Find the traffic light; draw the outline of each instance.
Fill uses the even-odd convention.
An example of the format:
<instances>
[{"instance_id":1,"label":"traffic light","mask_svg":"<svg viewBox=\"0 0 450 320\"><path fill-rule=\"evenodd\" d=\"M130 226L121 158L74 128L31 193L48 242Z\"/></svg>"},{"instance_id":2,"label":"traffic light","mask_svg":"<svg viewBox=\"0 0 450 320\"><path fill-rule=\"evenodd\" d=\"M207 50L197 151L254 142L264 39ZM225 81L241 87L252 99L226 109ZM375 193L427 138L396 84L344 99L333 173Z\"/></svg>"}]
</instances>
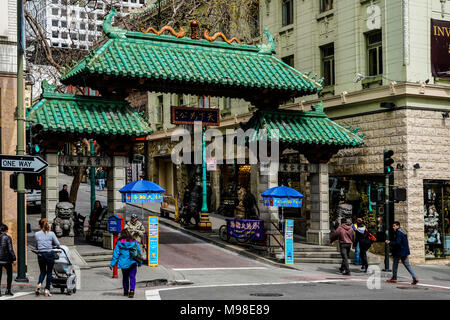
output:
<instances>
[{"instance_id":1,"label":"traffic light","mask_svg":"<svg viewBox=\"0 0 450 320\"><path fill-rule=\"evenodd\" d=\"M43 126L41 124L37 124L32 126L32 132L30 154L37 154L41 152L42 150L42 144L44 140L44 138L42 130Z\"/></svg>"},{"instance_id":2,"label":"traffic light","mask_svg":"<svg viewBox=\"0 0 450 320\"><path fill-rule=\"evenodd\" d=\"M41 190L42 184L42 173L26 173L25 175L24 173L25 179L25 189L28 190ZM10 175L10 188L16 191L17 189L17 179L18 173L14 173Z\"/></svg>"},{"instance_id":3,"label":"traffic light","mask_svg":"<svg viewBox=\"0 0 450 320\"><path fill-rule=\"evenodd\" d=\"M394 159L392 159L392 157L394 153L392 150L385 150L384 153L384 174L392 174L394 169L393 170L392 164L394 163Z\"/></svg>"}]
</instances>

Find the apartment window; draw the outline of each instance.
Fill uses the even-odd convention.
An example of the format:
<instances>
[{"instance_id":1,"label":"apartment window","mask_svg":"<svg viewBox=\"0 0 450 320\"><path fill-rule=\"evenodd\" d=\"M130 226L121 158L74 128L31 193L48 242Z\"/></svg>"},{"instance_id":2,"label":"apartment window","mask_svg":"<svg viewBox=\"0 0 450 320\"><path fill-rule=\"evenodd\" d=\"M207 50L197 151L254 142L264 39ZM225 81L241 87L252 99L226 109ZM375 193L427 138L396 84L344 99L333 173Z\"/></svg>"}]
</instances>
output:
<instances>
[{"instance_id":1,"label":"apartment window","mask_svg":"<svg viewBox=\"0 0 450 320\"><path fill-rule=\"evenodd\" d=\"M97 16L97 20L102 21L104 17L104 15L100 13L98 13Z\"/></svg>"},{"instance_id":2,"label":"apartment window","mask_svg":"<svg viewBox=\"0 0 450 320\"><path fill-rule=\"evenodd\" d=\"M84 23L80 23L80 29L85 30L86 28L86 24Z\"/></svg>"},{"instance_id":3,"label":"apartment window","mask_svg":"<svg viewBox=\"0 0 450 320\"><path fill-rule=\"evenodd\" d=\"M58 27L58 20L52 20L52 26L57 27Z\"/></svg>"},{"instance_id":4,"label":"apartment window","mask_svg":"<svg viewBox=\"0 0 450 320\"><path fill-rule=\"evenodd\" d=\"M88 27L90 31L94 31L95 29L95 25L91 23L90 23Z\"/></svg>"},{"instance_id":5,"label":"apartment window","mask_svg":"<svg viewBox=\"0 0 450 320\"><path fill-rule=\"evenodd\" d=\"M320 0L320 12L324 12L333 9L333 0Z\"/></svg>"},{"instance_id":6,"label":"apartment window","mask_svg":"<svg viewBox=\"0 0 450 320\"><path fill-rule=\"evenodd\" d=\"M293 22L294 15L293 10L294 12L293 1L295 0L282 0L282 26L286 26L292 24Z\"/></svg>"},{"instance_id":7,"label":"apartment window","mask_svg":"<svg viewBox=\"0 0 450 320\"><path fill-rule=\"evenodd\" d=\"M143 0L139 0L140 5L141 4L145 4L145 1Z\"/></svg>"},{"instance_id":8,"label":"apartment window","mask_svg":"<svg viewBox=\"0 0 450 320\"><path fill-rule=\"evenodd\" d=\"M334 51L334 44L328 44L330 45L322 46L321 49L322 75L324 79L323 83L324 87L329 86L331 86L335 84L335 74Z\"/></svg>"},{"instance_id":9,"label":"apartment window","mask_svg":"<svg viewBox=\"0 0 450 320\"><path fill-rule=\"evenodd\" d=\"M70 36L72 40L78 40L78 35L75 33L71 33Z\"/></svg>"},{"instance_id":10,"label":"apartment window","mask_svg":"<svg viewBox=\"0 0 450 320\"><path fill-rule=\"evenodd\" d=\"M80 12L80 18L86 18L86 12Z\"/></svg>"},{"instance_id":11,"label":"apartment window","mask_svg":"<svg viewBox=\"0 0 450 320\"><path fill-rule=\"evenodd\" d=\"M53 8L52 11L52 15L58 16L59 14L59 9L57 8Z\"/></svg>"},{"instance_id":12,"label":"apartment window","mask_svg":"<svg viewBox=\"0 0 450 320\"><path fill-rule=\"evenodd\" d=\"M281 58L282 61L288 65L292 67L294 67L294 55L289 55L291 56L288 56Z\"/></svg>"},{"instance_id":13,"label":"apartment window","mask_svg":"<svg viewBox=\"0 0 450 320\"><path fill-rule=\"evenodd\" d=\"M136 0L131 0L131 3L136 3Z\"/></svg>"},{"instance_id":14,"label":"apartment window","mask_svg":"<svg viewBox=\"0 0 450 320\"><path fill-rule=\"evenodd\" d=\"M93 42L95 39L96 38L92 35L88 35L88 41Z\"/></svg>"},{"instance_id":15,"label":"apartment window","mask_svg":"<svg viewBox=\"0 0 450 320\"><path fill-rule=\"evenodd\" d=\"M52 0L53 5L54 4L58 4L59 2L59 0Z\"/></svg>"},{"instance_id":16,"label":"apartment window","mask_svg":"<svg viewBox=\"0 0 450 320\"><path fill-rule=\"evenodd\" d=\"M65 28L66 26L67 28L67 21L63 21L62 19L61 23L61 27Z\"/></svg>"},{"instance_id":17,"label":"apartment window","mask_svg":"<svg viewBox=\"0 0 450 320\"><path fill-rule=\"evenodd\" d=\"M52 37L54 38L58 38L59 36L59 32L57 31L52 31Z\"/></svg>"},{"instance_id":18,"label":"apartment window","mask_svg":"<svg viewBox=\"0 0 450 320\"><path fill-rule=\"evenodd\" d=\"M367 56L367 75L372 76L381 75L383 72L383 68L382 45L382 34L380 29L379 31L367 34L366 33Z\"/></svg>"},{"instance_id":19,"label":"apartment window","mask_svg":"<svg viewBox=\"0 0 450 320\"><path fill-rule=\"evenodd\" d=\"M66 43L62 43L61 46L63 48L68 48L68 44Z\"/></svg>"},{"instance_id":20,"label":"apartment window","mask_svg":"<svg viewBox=\"0 0 450 320\"><path fill-rule=\"evenodd\" d=\"M159 96L158 97L158 104L155 109L155 123L162 124L163 122L163 96L161 95Z\"/></svg>"},{"instance_id":21,"label":"apartment window","mask_svg":"<svg viewBox=\"0 0 450 320\"><path fill-rule=\"evenodd\" d=\"M94 12L90 12L89 14L88 12L88 18L92 20L95 20L95 13Z\"/></svg>"},{"instance_id":22,"label":"apartment window","mask_svg":"<svg viewBox=\"0 0 450 320\"><path fill-rule=\"evenodd\" d=\"M60 44L55 42L53 43L52 44L53 47L58 47L59 45Z\"/></svg>"},{"instance_id":23,"label":"apartment window","mask_svg":"<svg viewBox=\"0 0 450 320\"><path fill-rule=\"evenodd\" d=\"M85 41L86 39L86 34L80 34L80 38L79 36L80 40L81 41Z\"/></svg>"},{"instance_id":24,"label":"apartment window","mask_svg":"<svg viewBox=\"0 0 450 320\"><path fill-rule=\"evenodd\" d=\"M61 9L61 16L65 17L66 15L67 17L67 9Z\"/></svg>"},{"instance_id":25,"label":"apartment window","mask_svg":"<svg viewBox=\"0 0 450 320\"><path fill-rule=\"evenodd\" d=\"M101 32L103 29L102 25L97 25L97 31Z\"/></svg>"},{"instance_id":26,"label":"apartment window","mask_svg":"<svg viewBox=\"0 0 450 320\"><path fill-rule=\"evenodd\" d=\"M64 39L68 39L68 33L66 32L62 32L61 34L61 38Z\"/></svg>"}]
</instances>

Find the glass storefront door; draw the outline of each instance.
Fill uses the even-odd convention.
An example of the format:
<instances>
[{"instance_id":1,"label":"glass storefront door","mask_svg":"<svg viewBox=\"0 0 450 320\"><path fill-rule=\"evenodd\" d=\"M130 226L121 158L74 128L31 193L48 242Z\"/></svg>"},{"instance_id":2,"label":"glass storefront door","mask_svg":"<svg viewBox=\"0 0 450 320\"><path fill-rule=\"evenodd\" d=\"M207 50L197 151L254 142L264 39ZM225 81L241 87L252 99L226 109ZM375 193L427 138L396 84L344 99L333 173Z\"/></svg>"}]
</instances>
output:
<instances>
[{"instance_id":1,"label":"glass storefront door","mask_svg":"<svg viewBox=\"0 0 450 320\"><path fill-rule=\"evenodd\" d=\"M425 258L429 259L438 258L444 258L450 255L450 251L449 247L450 243L449 220L450 198L450 181L428 180L424 180L424 224L425 254Z\"/></svg>"}]
</instances>

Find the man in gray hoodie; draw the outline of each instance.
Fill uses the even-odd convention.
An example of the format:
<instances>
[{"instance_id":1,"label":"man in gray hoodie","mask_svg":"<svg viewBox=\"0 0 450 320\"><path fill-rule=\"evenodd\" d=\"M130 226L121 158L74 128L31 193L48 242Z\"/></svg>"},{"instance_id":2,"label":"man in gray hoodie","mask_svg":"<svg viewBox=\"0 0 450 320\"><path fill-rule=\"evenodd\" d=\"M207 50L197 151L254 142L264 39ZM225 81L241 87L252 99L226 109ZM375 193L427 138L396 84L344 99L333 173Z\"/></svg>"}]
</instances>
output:
<instances>
[{"instance_id":1,"label":"man in gray hoodie","mask_svg":"<svg viewBox=\"0 0 450 320\"><path fill-rule=\"evenodd\" d=\"M351 275L350 271L348 259L351 247L354 241L355 236L351 224L351 220L343 218L341 221L341 225L336 230L330 237L330 243L335 242L333 241L339 240L340 251L342 258L342 262L341 266L339 270L345 275Z\"/></svg>"}]
</instances>

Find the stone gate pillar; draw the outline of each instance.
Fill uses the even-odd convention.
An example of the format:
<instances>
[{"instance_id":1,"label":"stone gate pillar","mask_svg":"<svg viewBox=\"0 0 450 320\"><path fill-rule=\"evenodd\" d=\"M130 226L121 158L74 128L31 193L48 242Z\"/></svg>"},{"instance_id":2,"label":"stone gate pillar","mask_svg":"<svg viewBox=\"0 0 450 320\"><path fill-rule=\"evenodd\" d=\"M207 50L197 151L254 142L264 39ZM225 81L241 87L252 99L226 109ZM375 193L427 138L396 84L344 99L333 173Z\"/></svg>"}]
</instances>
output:
<instances>
[{"instance_id":1,"label":"stone gate pillar","mask_svg":"<svg viewBox=\"0 0 450 320\"><path fill-rule=\"evenodd\" d=\"M278 207L274 207L264 206L263 199L260 194L271 188L278 186L278 172L279 166L277 162L272 162L270 166L266 165L258 164L258 185L259 185L257 197L259 201L260 217L264 222L265 231L267 238L267 245L271 253L278 252L282 250L278 243L279 242L283 245L280 234L274 226L278 226L279 220ZM278 239L278 242L274 239Z\"/></svg>"},{"instance_id":2,"label":"stone gate pillar","mask_svg":"<svg viewBox=\"0 0 450 320\"><path fill-rule=\"evenodd\" d=\"M125 205L122 201L121 193L119 191L122 187L126 185L126 167L128 166L128 162L127 157L123 156L112 156L112 167L108 169L107 178L107 204L108 216L111 216L119 212L118 211L123 209Z\"/></svg>"},{"instance_id":3,"label":"stone gate pillar","mask_svg":"<svg viewBox=\"0 0 450 320\"><path fill-rule=\"evenodd\" d=\"M59 173L58 166L58 157L57 153L45 153L44 158L48 165L42 176L41 203L41 218L47 218L50 225L51 225L56 216L56 205L59 201L59 186L58 177Z\"/></svg>"},{"instance_id":4,"label":"stone gate pillar","mask_svg":"<svg viewBox=\"0 0 450 320\"><path fill-rule=\"evenodd\" d=\"M307 243L319 245L329 245L329 236L330 232L329 227L329 170L328 164L310 164L310 191L311 197L310 201L311 209L311 223L310 227L307 231Z\"/></svg>"}]
</instances>

